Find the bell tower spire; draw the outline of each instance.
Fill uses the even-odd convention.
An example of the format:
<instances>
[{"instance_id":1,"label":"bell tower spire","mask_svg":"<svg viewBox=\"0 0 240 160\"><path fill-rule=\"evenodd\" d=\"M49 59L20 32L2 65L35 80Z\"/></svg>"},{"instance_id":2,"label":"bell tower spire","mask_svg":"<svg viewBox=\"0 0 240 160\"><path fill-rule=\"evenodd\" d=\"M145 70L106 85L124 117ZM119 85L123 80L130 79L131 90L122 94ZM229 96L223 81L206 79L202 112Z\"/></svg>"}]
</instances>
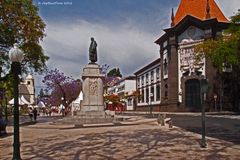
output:
<instances>
[{"instance_id":1,"label":"bell tower spire","mask_svg":"<svg viewBox=\"0 0 240 160\"><path fill-rule=\"evenodd\" d=\"M171 27L174 27L175 25L175 21L174 23L175 18L174 15L174 11L172 7L171 20Z\"/></svg>"},{"instance_id":2,"label":"bell tower spire","mask_svg":"<svg viewBox=\"0 0 240 160\"><path fill-rule=\"evenodd\" d=\"M206 19L210 19L211 17L210 13L210 9L209 0L207 0L206 11Z\"/></svg>"}]
</instances>

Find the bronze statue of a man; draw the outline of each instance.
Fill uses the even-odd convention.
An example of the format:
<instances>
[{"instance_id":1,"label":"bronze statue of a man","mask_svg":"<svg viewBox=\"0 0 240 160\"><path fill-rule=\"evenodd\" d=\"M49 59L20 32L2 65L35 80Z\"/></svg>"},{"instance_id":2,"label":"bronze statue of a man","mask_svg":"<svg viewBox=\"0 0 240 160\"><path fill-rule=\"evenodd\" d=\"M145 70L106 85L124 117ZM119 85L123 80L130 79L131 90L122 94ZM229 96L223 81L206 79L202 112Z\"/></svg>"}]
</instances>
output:
<instances>
[{"instance_id":1,"label":"bronze statue of a man","mask_svg":"<svg viewBox=\"0 0 240 160\"><path fill-rule=\"evenodd\" d=\"M89 49L89 60L92 62L90 63L95 63L97 60L97 44L93 37L91 37L91 43Z\"/></svg>"}]
</instances>

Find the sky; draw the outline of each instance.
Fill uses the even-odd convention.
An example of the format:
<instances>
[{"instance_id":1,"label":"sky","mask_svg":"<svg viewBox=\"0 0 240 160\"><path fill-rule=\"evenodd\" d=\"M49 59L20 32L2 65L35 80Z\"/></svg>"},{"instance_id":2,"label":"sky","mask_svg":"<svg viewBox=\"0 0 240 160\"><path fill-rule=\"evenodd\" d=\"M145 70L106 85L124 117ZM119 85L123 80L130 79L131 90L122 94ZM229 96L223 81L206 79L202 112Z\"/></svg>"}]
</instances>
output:
<instances>
[{"instance_id":1,"label":"sky","mask_svg":"<svg viewBox=\"0 0 240 160\"><path fill-rule=\"evenodd\" d=\"M159 58L159 47L153 42L163 34L163 29L170 27L171 7L176 11L181 0L33 0L35 4L39 7L39 13L46 25L45 34L47 35L41 43L45 54L50 57L47 65L49 69L57 68L68 76L71 76L76 79L81 78L81 74L84 67L89 63L88 50L90 43L90 38L94 37L98 45L98 65L108 64L110 68L119 67L124 76L133 75L136 71L158 58ZM240 0L215 0L227 18L232 16L240 6ZM35 75L36 84L38 88L42 86L41 82L42 76Z\"/></svg>"}]
</instances>

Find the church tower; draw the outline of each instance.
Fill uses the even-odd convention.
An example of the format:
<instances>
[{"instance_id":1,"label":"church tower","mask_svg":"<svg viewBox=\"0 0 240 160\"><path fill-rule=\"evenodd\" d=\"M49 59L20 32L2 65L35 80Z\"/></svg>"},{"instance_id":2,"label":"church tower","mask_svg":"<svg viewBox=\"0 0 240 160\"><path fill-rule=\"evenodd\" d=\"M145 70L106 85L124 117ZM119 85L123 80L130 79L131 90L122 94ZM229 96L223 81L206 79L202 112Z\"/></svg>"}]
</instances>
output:
<instances>
[{"instance_id":1,"label":"church tower","mask_svg":"<svg viewBox=\"0 0 240 160\"><path fill-rule=\"evenodd\" d=\"M34 79L32 75L28 75L24 81L19 85L19 94L23 96L24 96L25 99L31 104L35 104L35 88Z\"/></svg>"},{"instance_id":2,"label":"church tower","mask_svg":"<svg viewBox=\"0 0 240 160\"><path fill-rule=\"evenodd\" d=\"M32 105L35 101L35 88L34 79L32 75L29 75L27 76L25 81L27 89L30 95L30 101L29 101Z\"/></svg>"}]
</instances>

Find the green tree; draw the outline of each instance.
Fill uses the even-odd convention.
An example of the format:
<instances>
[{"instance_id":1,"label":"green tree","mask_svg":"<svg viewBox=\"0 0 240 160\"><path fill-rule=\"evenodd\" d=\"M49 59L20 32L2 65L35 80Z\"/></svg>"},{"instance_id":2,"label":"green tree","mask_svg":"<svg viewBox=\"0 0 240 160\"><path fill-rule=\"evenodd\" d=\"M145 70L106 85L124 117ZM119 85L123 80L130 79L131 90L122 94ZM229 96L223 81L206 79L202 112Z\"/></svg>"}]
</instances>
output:
<instances>
[{"instance_id":1,"label":"green tree","mask_svg":"<svg viewBox=\"0 0 240 160\"><path fill-rule=\"evenodd\" d=\"M224 96L226 96L222 94L227 94L229 101L231 104L233 110L237 110L240 111L240 97L239 93L240 87L240 10L238 10L238 11L235 15L231 17L231 20L228 29L226 29L223 33L223 35L214 39L210 39L205 41L201 44L196 47L196 52L201 53L196 56L197 60L203 56L209 57L214 66L218 69L219 78L219 82L221 85L220 90L220 95ZM232 67L232 71L230 72L223 72L223 68L227 65ZM226 91L226 93L223 92Z\"/></svg>"},{"instance_id":2,"label":"green tree","mask_svg":"<svg viewBox=\"0 0 240 160\"><path fill-rule=\"evenodd\" d=\"M111 69L107 74L107 77L122 77L122 75L119 69L120 68L115 68Z\"/></svg>"},{"instance_id":3,"label":"green tree","mask_svg":"<svg viewBox=\"0 0 240 160\"><path fill-rule=\"evenodd\" d=\"M240 10L238 10L238 11L235 15L231 17L231 22L227 30L225 30L222 36L215 39L210 39L205 41L196 47L196 51L203 54L200 54L196 57L197 59L202 57L203 55L209 57L211 60L214 66L219 69L222 70L224 64L234 65L238 65L240 62L240 14Z\"/></svg>"},{"instance_id":4,"label":"green tree","mask_svg":"<svg viewBox=\"0 0 240 160\"><path fill-rule=\"evenodd\" d=\"M8 68L9 70L10 63L8 59L8 50L12 47L14 43L18 43L25 54L24 61L23 59L22 65L23 71L26 72L32 71L41 73L46 67L45 63L50 58L43 54L43 49L39 43L43 38L45 36L44 31L45 25L41 18L38 14L38 8L33 4L32 0L1 0L0 3L0 55L1 53L0 62L0 66L2 73L7 72Z\"/></svg>"},{"instance_id":5,"label":"green tree","mask_svg":"<svg viewBox=\"0 0 240 160\"><path fill-rule=\"evenodd\" d=\"M45 94L43 89L41 88L39 92L39 95L38 95L40 98L44 96Z\"/></svg>"}]
</instances>

